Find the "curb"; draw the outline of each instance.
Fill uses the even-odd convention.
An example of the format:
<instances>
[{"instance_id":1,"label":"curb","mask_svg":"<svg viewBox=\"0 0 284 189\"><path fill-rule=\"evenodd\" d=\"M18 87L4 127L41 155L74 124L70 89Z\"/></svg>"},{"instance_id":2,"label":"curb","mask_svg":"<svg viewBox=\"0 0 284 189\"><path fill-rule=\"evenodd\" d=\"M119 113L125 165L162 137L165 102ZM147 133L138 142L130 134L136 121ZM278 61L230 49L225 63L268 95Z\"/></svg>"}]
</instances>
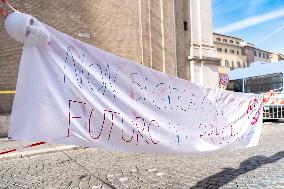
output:
<instances>
[{"instance_id":1,"label":"curb","mask_svg":"<svg viewBox=\"0 0 284 189\"><path fill-rule=\"evenodd\" d=\"M38 155L45 154L54 153L63 151L74 150L80 149L83 147L81 147L70 145L66 146L57 147L42 149L29 151L25 152L16 152L9 154L5 154L0 156L0 160L10 159L23 158L30 157Z\"/></svg>"}]
</instances>

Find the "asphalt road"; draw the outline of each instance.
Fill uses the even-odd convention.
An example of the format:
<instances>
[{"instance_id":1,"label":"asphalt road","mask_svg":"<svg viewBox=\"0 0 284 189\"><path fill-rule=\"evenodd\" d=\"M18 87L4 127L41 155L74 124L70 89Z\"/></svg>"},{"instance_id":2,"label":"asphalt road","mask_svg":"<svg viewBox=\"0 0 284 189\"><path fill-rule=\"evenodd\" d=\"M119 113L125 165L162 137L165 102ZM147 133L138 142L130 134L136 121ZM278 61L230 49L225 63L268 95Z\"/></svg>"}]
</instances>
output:
<instances>
[{"instance_id":1,"label":"asphalt road","mask_svg":"<svg viewBox=\"0 0 284 189\"><path fill-rule=\"evenodd\" d=\"M259 146L252 148L230 152L215 153L204 155L192 155L188 156L172 155L153 155L145 154L125 153L94 149L84 148L35 155L30 157L20 158L0 159L0 188L110 188L271 188L275 189L280 188L284 188L284 124L273 124L267 123L264 126ZM0 146L4 144L0 140Z\"/></svg>"}]
</instances>

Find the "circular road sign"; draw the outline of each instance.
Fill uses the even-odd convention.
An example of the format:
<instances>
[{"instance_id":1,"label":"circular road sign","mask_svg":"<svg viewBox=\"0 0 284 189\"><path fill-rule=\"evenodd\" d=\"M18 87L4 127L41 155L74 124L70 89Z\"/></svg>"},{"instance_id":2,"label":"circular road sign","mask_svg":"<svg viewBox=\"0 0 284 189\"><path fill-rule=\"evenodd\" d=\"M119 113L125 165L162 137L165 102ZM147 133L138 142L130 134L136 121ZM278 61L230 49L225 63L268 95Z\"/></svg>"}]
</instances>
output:
<instances>
[{"instance_id":1,"label":"circular road sign","mask_svg":"<svg viewBox=\"0 0 284 189\"><path fill-rule=\"evenodd\" d=\"M227 85L229 82L229 76L226 74L220 74L220 83L223 85Z\"/></svg>"}]
</instances>

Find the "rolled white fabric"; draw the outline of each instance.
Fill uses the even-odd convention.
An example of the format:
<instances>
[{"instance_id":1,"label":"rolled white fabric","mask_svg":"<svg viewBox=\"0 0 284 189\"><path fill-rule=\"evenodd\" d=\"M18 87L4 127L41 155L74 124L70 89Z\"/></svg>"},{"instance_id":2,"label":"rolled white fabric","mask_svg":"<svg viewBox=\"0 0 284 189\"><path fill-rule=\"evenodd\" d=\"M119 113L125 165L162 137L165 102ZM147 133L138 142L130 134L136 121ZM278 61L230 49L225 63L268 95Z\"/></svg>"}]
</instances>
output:
<instances>
[{"instance_id":1,"label":"rolled white fabric","mask_svg":"<svg viewBox=\"0 0 284 189\"><path fill-rule=\"evenodd\" d=\"M30 15L23 13L19 12L15 12L10 14L9 14L5 21L5 28L9 35L17 41L24 44L25 45L40 45L48 43L50 40L50 35L48 31L46 29L44 25L35 18Z\"/></svg>"}]
</instances>

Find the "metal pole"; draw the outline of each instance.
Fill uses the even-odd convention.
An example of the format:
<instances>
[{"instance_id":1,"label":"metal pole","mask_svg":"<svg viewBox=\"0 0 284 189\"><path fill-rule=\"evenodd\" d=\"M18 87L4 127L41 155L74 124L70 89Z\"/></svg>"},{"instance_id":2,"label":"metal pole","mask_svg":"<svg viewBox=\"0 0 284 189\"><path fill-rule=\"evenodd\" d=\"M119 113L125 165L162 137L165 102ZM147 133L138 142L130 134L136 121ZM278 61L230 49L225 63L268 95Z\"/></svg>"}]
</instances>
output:
<instances>
[{"instance_id":1,"label":"metal pole","mask_svg":"<svg viewBox=\"0 0 284 189\"><path fill-rule=\"evenodd\" d=\"M245 88L244 83L245 85L244 79L243 77L243 85L242 90L244 94Z\"/></svg>"}]
</instances>

